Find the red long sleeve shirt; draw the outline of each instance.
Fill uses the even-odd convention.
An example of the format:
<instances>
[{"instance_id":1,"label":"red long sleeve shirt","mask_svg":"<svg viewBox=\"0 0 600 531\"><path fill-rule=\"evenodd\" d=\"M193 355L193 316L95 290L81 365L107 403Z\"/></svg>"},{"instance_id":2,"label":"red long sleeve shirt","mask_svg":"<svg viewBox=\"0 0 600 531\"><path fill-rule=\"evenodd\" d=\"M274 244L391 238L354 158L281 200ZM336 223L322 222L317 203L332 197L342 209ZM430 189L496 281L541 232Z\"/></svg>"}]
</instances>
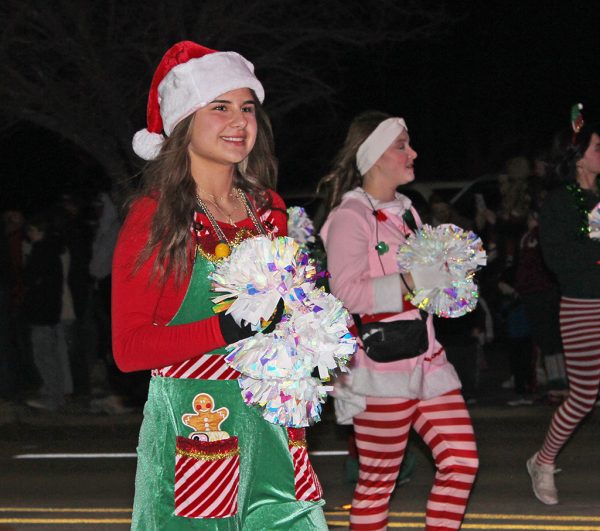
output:
<instances>
[{"instance_id":1,"label":"red long sleeve shirt","mask_svg":"<svg viewBox=\"0 0 600 531\"><path fill-rule=\"evenodd\" d=\"M166 326L177 312L185 296L191 276L177 286L172 275L163 285L158 279L151 279L156 252L134 273L136 262L149 237L151 222L157 207L156 199L144 197L133 204L120 233L113 259L112 282L112 337L114 358L119 368L126 372L158 368L182 362L224 346L225 342L222 336L217 315L187 324ZM285 236L287 232L287 219L284 202L276 193L271 191L272 205L271 209L258 211L266 229L278 236ZM236 224L237 228L223 224L222 227L227 235L243 227L254 230L252 221L248 218ZM207 228L211 223L201 214Z\"/></svg>"}]
</instances>

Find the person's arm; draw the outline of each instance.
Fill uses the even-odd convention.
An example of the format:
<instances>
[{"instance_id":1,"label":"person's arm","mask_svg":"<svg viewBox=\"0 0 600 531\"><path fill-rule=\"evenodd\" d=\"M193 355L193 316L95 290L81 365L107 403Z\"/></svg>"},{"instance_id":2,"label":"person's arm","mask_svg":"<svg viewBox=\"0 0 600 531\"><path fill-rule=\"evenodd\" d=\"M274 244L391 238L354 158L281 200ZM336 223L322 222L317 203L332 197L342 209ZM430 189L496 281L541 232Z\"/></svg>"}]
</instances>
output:
<instances>
[{"instance_id":1,"label":"person's arm","mask_svg":"<svg viewBox=\"0 0 600 531\"><path fill-rule=\"evenodd\" d=\"M234 342L250 335L249 326L238 327L230 315L223 313L192 323L169 326L155 322L155 311L165 291L172 291L172 286L163 287L157 279L152 278L153 255L139 269L135 270L138 256L148 240L151 222L156 206L155 200L146 198L139 201L133 206L120 234L114 254L112 278L112 321L113 353L118 367L125 372L158 368L182 362ZM269 217L279 230L278 235L287 235L287 221L283 200L273 192L273 210Z\"/></svg>"},{"instance_id":2,"label":"person's arm","mask_svg":"<svg viewBox=\"0 0 600 531\"><path fill-rule=\"evenodd\" d=\"M125 372L157 368L178 363L226 345L219 323L219 317L215 315L207 319L187 324L167 326L163 323L154 323L155 313L164 289L158 280L151 278L154 255L135 272L136 262L139 254L148 240L151 220L155 209L155 202L150 199L142 199L135 204L126 220L118 239L113 261L112 286L112 329L114 358L119 368Z\"/></svg>"},{"instance_id":3,"label":"person's arm","mask_svg":"<svg viewBox=\"0 0 600 531\"><path fill-rule=\"evenodd\" d=\"M341 208L332 213L325 241L327 256L327 267L330 274L330 284L332 293L341 300L351 313L365 314L387 312L400 312L403 308L403 287L398 273L372 277L369 266L370 240L369 230L361 216L350 209Z\"/></svg>"}]
</instances>

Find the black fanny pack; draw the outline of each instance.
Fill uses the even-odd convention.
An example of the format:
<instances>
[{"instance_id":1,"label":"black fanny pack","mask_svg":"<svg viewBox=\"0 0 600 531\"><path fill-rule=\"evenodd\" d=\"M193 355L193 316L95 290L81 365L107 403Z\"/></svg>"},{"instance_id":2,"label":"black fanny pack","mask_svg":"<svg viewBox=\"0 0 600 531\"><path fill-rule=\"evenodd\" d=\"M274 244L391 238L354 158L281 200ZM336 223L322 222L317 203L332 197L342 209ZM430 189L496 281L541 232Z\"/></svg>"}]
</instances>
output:
<instances>
[{"instance_id":1,"label":"black fanny pack","mask_svg":"<svg viewBox=\"0 0 600 531\"><path fill-rule=\"evenodd\" d=\"M384 363L417 357L427 350L429 346L426 321L428 314L420 309L421 319L399 320L391 322L378 322L363 323L358 314L352 315L367 356L374 361Z\"/></svg>"}]
</instances>

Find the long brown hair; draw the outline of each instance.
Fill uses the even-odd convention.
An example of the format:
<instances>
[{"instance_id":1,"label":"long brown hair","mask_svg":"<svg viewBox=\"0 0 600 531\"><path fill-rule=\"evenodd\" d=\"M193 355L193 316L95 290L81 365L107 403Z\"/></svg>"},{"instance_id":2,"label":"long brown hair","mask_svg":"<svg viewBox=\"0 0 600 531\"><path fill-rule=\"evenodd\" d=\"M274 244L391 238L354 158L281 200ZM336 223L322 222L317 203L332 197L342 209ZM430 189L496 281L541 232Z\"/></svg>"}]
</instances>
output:
<instances>
[{"instance_id":1,"label":"long brown hair","mask_svg":"<svg viewBox=\"0 0 600 531\"><path fill-rule=\"evenodd\" d=\"M151 225L149 240L141 252L137 262L138 269L157 250L153 272L162 282L173 273L177 283L181 282L189 273L192 265L190 244L191 236L190 226L196 203L196 185L191 174L188 148L191 138L194 114L181 121L174 129L171 135L165 139L158 157L147 165L143 172L142 187L135 197L148 196L154 197L158 203ZM254 147L246 159L237 165L234 184L252 197L258 208L270 207L271 197L266 191L270 188L275 188L277 180L277 161L274 155L274 143L270 120L255 96L256 107L257 135Z\"/></svg>"},{"instance_id":2,"label":"long brown hair","mask_svg":"<svg viewBox=\"0 0 600 531\"><path fill-rule=\"evenodd\" d=\"M392 116L379 111L366 111L356 116L351 123L343 145L336 155L331 170L318 182L317 192L325 197L327 212L339 204L344 193L360 185L362 181L362 177L359 172L356 163L356 155L360 146L381 122Z\"/></svg>"}]
</instances>

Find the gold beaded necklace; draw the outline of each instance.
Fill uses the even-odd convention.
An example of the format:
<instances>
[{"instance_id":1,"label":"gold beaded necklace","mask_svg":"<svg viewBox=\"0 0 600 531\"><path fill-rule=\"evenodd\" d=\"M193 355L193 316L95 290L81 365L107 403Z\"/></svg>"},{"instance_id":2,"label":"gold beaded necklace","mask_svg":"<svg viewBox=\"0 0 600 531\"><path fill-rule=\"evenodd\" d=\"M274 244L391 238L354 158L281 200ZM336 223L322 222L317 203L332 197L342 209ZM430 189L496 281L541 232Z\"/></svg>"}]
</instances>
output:
<instances>
[{"instance_id":1,"label":"gold beaded necklace","mask_svg":"<svg viewBox=\"0 0 600 531\"><path fill-rule=\"evenodd\" d=\"M215 246L215 255L217 259L228 257L233 246L232 242L228 239L216 220L202 199L196 193L196 199L199 206L208 219L219 239L219 243ZM252 204L246 195L242 190L236 188L232 191L245 207L246 212L252 221L259 234L266 235L266 232L259 220ZM232 221L230 224L237 227Z\"/></svg>"}]
</instances>

